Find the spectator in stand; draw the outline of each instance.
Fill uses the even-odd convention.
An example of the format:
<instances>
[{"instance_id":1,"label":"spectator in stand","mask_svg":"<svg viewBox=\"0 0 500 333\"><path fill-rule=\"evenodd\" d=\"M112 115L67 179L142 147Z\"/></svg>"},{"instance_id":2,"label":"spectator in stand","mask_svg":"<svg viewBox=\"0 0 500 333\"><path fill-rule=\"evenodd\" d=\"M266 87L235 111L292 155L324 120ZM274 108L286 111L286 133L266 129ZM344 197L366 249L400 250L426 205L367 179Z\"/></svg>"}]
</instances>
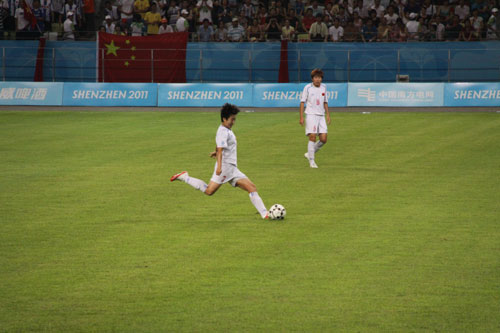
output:
<instances>
[{"instance_id":1,"label":"spectator in stand","mask_svg":"<svg viewBox=\"0 0 500 333\"><path fill-rule=\"evenodd\" d=\"M24 6L24 0L20 0L18 9L17 7L14 15L16 22L16 39L25 39L30 38L30 23L25 17L25 13L23 8Z\"/></svg>"},{"instance_id":2,"label":"spectator in stand","mask_svg":"<svg viewBox=\"0 0 500 333\"><path fill-rule=\"evenodd\" d=\"M275 6L276 15L278 16L278 23L280 24L283 22L284 18L286 15L286 10L283 6L281 1L277 0L279 1L276 1Z\"/></svg>"},{"instance_id":3,"label":"spectator in stand","mask_svg":"<svg viewBox=\"0 0 500 333\"><path fill-rule=\"evenodd\" d=\"M262 7L259 7L259 11L257 15L260 27L264 31L265 28L267 24L267 20L268 14L266 9L264 6L260 6Z\"/></svg>"},{"instance_id":4,"label":"spectator in stand","mask_svg":"<svg viewBox=\"0 0 500 333\"><path fill-rule=\"evenodd\" d=\"M199 18L198 22L199 22L203 23L206 18L211 24L212 22L212 16L213 4L212 0L199 0L197 3L196 7L198 8L199 14Z\"/></svg>"},{"instance_id":5,"label":"spectator in stand","mask_svg":"<svg viewBox=\"0 0 500 333\"><path fill-rule=\"evenodd\" d=\"M406 17L410 17L408 16L412 13L416 13L420 12L420 7L416 2L415 0L408 0L408 2L407 4L404 8L404 12Z\"/></svg>"},{"instance_id":6,"label":"spectator in stand","mask_svg":"<svg viewBox=\"0 0 500 333\"><path fill-rule=\"evenodd\" d=\"M50 5L52 16L52 22L55 23L62 24L65 19L64 15L65 11L65 1L63 0L51 0L51 5Z\"/></svg>"},{"instance_id":7,"label":"spectator in stand","mask_svg":"<svg viewBox=\"0 0 500 333\"><path fill-rule=\"evenodd\" d=\"M339 23L342 27L346 26L350 18L350 16L343 6L341 6L340 5L338 14L334 17L335 19L335 17L339 19Z\"/></svg>"},{"instance_id":8,"label":"spectator in stand","mask_svg":"<svg viewBox=\"0 0 500 333\"><path fill-rule=\"evenodd\" d=\"M250 42L254 42L263 41L264 34L262 29L260 25L259 26L259 22L256 18L252 20L252 24L247 28L247 35Z\"/></svg>"},{"instance_id":9,"label":"spectator in stand","mask_svg":"<svg viewBox=\"0 0 500 333\"><path fill-rule=\"evenodd\" d=\"M51 5L51 0L40 0L40 5L42 9L43 9L45 13L44 22L44 27L45 31L50 31L51 29L52 16Z\"/></svg>"},{"instance_id":10,"label":"spectator in stand","mask_svg":"<svg viewBox=\"0 0 500 333\"><path fill-rule=\"evenodd\" d=\"M175 0L172 0L168 8L167 13L166 15L170 24L170 25L175 26L178 18L179 18L180 14L180 9L177 5Z\"/></svg>"},{"instance_id":11,"label":"spectator in stand","mask_svg":"<svg viewBox=\"0 0 500 333\"><path fill-rule=\"evenodd\" d=\"M338 18L334 18L333 21L333 25L329 28L328 32L330 39L330 41L335 42L339 42L343 41L344 34L344 30L342 26L340 26L340 22Z\"/></svg>"},{"instance_id":12,"label":"spectator in stand","mask_svg":"<svg viewBox=\"0 0 500 333\"><path fill-rule=\"evenodd\" d=\"M227 30L223 21L219 21L219 24L215 32L215 41L220 42L226 42L227 40Z\"/></svg>"},{"instance_id":13,"label":"spectator in stand","mask_svg":"<svg viewBox=\"0 0 500 333\"><path fill-rule=\"evenodd\" d=\"M70 11L66 13L66 20L64 21L63 28L64 33L63 36L63 40L68 41L74 41L75 39L75 25L73 20L74 18L74 13Z\"/></svg>"},{"instance_id":14,"label":"spectator in stand","mask_svg":"<svg viewBox=\"0 0 500 333\"><path fill-rule=\"evenodd\" d=\"M134 7L134 0L118 0L118 10L120 11L121 15L121 21L126 29L130 25L133 19Z\"/></svg>"},{"instance_id":15,"label":"spectator in stand","mask_svg":"<svg viewBox=\"0 0 500 333\"><path fill-rule=\"evenodd\" d=\"M321 6L319 5L317 0L313 0L312 5L306 8L306 10L312 9L312 15L315 17L317 17L318 13L320 15L322 15L324 11L324 6Z\"/></svg>"},{"instance_id":16,"label":"spectator in stand","mask_svg":"<svg viewBox=\"0 0 500 333\"><path fill-rule=\"evenodd\" d=\"M312 25L312 24L316 22L316 18L312 15L312 9L308 9L307 11L306 9L306 15L303 17L302 21L303 25L307 32L308 31L309 31Z\"/></svg>"},{"instance_id":17,"label":"spectator in stand","mask_svg":"<svg viewBox=\"0 0 500 333\"><path fill-rule=\"evenodd\" d=\"M267 25L265 30L268 42L269 41L277 41L281 39L281 30L282 30L281 26L278 21L277 18L273 17L273 19L272 17Z\"/></svg>"},{"instance_id":18,"label":"spectator in stand","mask_svg":"<svg viewBox=\"0 0 500 333\"><path fill-rule=\"evenodd\" d=\"M284 40L291 41L295 40L295 30L291 23L289 19L285 19L285 22L282 28L281 39Z\"/></svg>"},{"instance_id":19,"label":"spectator in stand","mask_svg":"<svg viewBox=\"0 0 500 333\"><path fill-rule=\"evenodd\" d=\"M139 14L144 21L145 16L149 9L150 8L150 4L149 0L135 0L133 5L134 11L135 14Z\"/></svg>"},{"instance_id":20,"label":"spectator in stand","mask_svg":"<svg viewBox=\"0 0 500 333\"><path fill-rule=\"evenodd\" d=\"M479 15L479 11L477 8L473 10L473 14L470 18L470 20L475 36L478 40L482 39L482 32L484 28L484 23L483 18Z\"/></svg>"},{"instance_id":21,"label":"spectator in stand","mask_svg":"<svg viewBox=\"0 0 500 333\"><path fill-rule=\"evenodd\" d=\"M369 19L371 19L373 25L376 29L378 27L380 20L377 16L377 14L375 10L370 10L369 13Z\"/></svg>"},{"instance_id":22,"label":"spectator in stand","mask_svg":"<svg viewBox=\"0 0 500 333\"><path fill-rule=\"evenodd\" d=\"M398 42L403 42L407 41L408 37L408 33L406 27L403 22L401 18L399 18L396 23L391 32L391 41Z\"/></svg>"},{"instance_id":23,"label":"spectator in stand","mask_svg":"<svg viewBox=\"0 0 500 333\"><path fill-rule=\"evenodd\" d=\"M150 35L154 35L158 34L159 28L159 26L161 22L161 16L158 10L156 2L152 2L152 4L149 11L145 14L144 19L147 25L147 34Z\"/></svg>"},{"instance_id":24,"label":"spectator in stand","mask_svg":"<svg viewBox=\"0 0 500 333\"><path fill-rule=\"evenodd\" d=\"M229 42L240 42L244 41L245 37L245 32L244 28L240 25L237 18L233 18L232 23L228 30L227 34Z\"/></svg>"},{"instance_id":25,"label":"spectator in stand","mask_svg":"<svg viewBox=\"0 0 500 333\"><path fill-rule=\"evenodd\" d=\"M104 14L105 18L106 16L110 16L111 17L111 21L114 23L118 22L120 20L120 16L118 11L118 7L112 5L111 1L107 0L105 3ZM55 0L51 0L53 1Z\"/></svg>"},{"instance_id":26,"label":"spectator in stand","mask_svg":"<svg viewBox=\"0 0 500 333\"><path fill-rule=\"evenodd\" d=\"M385 11L385 7L382 5L380 0L375 0L374 4L370 7L371 10L375 10L376 11L376 15L379 19L383 18Z\"/></svg>"},{"instance_id":27,"label":"spectator in stand","mask_svg":"<svg viewBox=\"0 0 500 333\"><path fill-rule=\"evenodd\" d=\"M449 16L451 11L451 7L448 0L444 0L442 4L438 7L438 16L441 16L443 19L448 17Z\"/></svg>"},{"instance_id":28,"label":"spectator in stand","mask_svg":"<svg viewBox=\"0 0 500 333\"><path fill-rule=\"evenodd\" d=\"M322 22L322 18L321 14L318 14L316 18L316 22L314 22L311 26L309 30L309 37L311 41L316 42L326 42L328 37L328 29L325 23Z\"/></svg>"},{"instance_id":29,"label":"spectator in stand","mask_svg":"<svg viewBox=\"0 0 500 333\"><path fill-rule=\"evenodd\" d=\"M353 15L353 24L359 31L361 34L361 31L364 25L363 19L359 17L359 16L358 12L354 12Z\"/></svg>"},{"instance_id":30,"label":"spectator in stand","mask_svg":"<svg viewBox=\"0 0 500 333\"><path fill-rule=\"evenodd\" d=\"M465 4L464 0L459 0L459 4L455 7L455 15L459 15L458 16L461 22L470 16L470 10L469 6Z\"/></svg>"},{"instance_id":31,"label":"spectator in stand","mask_svg":"<svg viewBox=\"0 0 500 333\"><path fill-rule=\"evenodd\" d=\"M83 15L83 20L85 24L84 31L85 29L87 37L91 37L95 35L95 19L96 21L95 13L95 9L94 0L83 0L83 9L82 7Z\"/></svg>"},{"instance_id":32,"label":"spectator in stand","mask_svg":"<svg viewBox=\"0 0 500 333\"><path fill-rule=\"evenodd\" d=\"M406 24L406 26L408 34L408 40L411 41L419 40L419 33L418 35L420 23L416 20L417 18L417 14L415 13L410 13L409 16L409 20Z\"/></svg>"},{"instance_id":33,"label":"spectator in stand","mask_svg":"<svg viewBox=\"0 0 500 333\"><path fill-rule=\"evenodd\" d=\"M390 39L390 32L391 28L387 25L385 18L382 18L377 29L377 41L380 42L388 42Z\"/></svg>"},{"instance_id":34,"label":"spectator in stand","mask_svg":"<svg viewBox=\"0 0 500 333\"><path fill-rule=\"evenodd\" d=\"M361 0L356 0L356 4L352 11L353 16L356 12L358 16L359 17L363 19L368 17L368 8L364 7L363 6L363 1Z\"/></svg>"},{"instance_id":35,"label":"spectator in stand","mask_svg":"<svg viewBox=\"0 0 500 333\"><path fill-rule=\"evenodd\" d=\"M214 31L208 19L206 18L205 18L202 25L199 26L197 35L198 37L198 42L209 42L214 40Z\"/></svg>"},{"instance_id":36,"label":"spectator in stand","mask_svg":"<svg viewBox=\"0 0 500 333\"><path fill-rule=\"evenodd\" d=\"M296 0L295 5L295 14L298 16L302 17L304 15L305 11L305 5L303 1L304 0Z\"/></svg>"},{"instance_id":37,"label":"spectator in stand","mask_svg":"<svg viewBox=\"0 0 500 333\"><path fill-rule=\"evenodd\" d=\"M328 15L322 15L322 21L326 26L328 30L333 24L333 21L332 21L330 16ZM328 37L327 38L328 40Z\"/></svg>"},{"instance_id":38,"label":"spectator in stand","mask_svg":"<svg viewBox=\"0 0 500 333\"><path fill-rule=\"evenodd\" d=\"M454 15L454 16L451 23L449 23L446 27L446 36L448 41L457 41L459 37L462 27L460 24L458 16Z\"/></svg>"},{"instance_id":39,"label":"spectator in stand","mask_svg":"<svg viewBox=\"0 0 500 333\"><path fill-rule=\"evenodd\" d=\"M116 26L113 22L112 19L113 18L109 15L108 14L105 18L105 22L104 26L105 30L106 33L113 34L115 30Z\"/></svg>"},{"instance_id":40,"label":"spectator in stand","mask_svg":"<svg viewBox=\"0 0 500 333\"><path fill-rule=\"evenodd\" d=\"M72 12L73 14L73 18L72 20L75 27L82 27L82 19L81 15L80 6L79 7L80 2L78 2L78 4L73 1L75 0L67 0L66 4L65 5L65 9L66 17L68 12Z\"/></svg>"},{"instance_id":41,"label":"spectator in stand","mask_svg":"<svg viewBox=\"0 0 500 333\"><path fill-rule=\"evenodd\" d=\"M442 22L442 20L440 16L436 16L435 19L435 40L440 41L444 41L445 39L445 26Z\"/></svg>"},{"instance_id":42,"label":"spectator in stand","mask_svg":"<svg viewBox=\"0 0 500 333\"><path fill-rule=\"evenodd\" d=\"M181 32L188 31L189 29L189 23L187 19L189 13L186 9L182 9L181 11L181 15L176 21L176 28L177 32Z\"/></svg>"},{"instance_id":43,"label":"spectator in stand","mask_svg":"<svg viewBox=\"0 0 500 333\"><path fill-rule=\"evenodd\" d=\"M367 18L365 26L363 26L362 33L362 38L363 42L375 42L377 38L377 28L373 26L372 20Z\"/></svg>"},{"instance_id":44,"label":"spectator in stand","mask_svg":"<svg viewBox=\"0 0 500 333\"><path fill-rule=\"evenodd\" d=\"M38 35L46 30L45 29L45 18L46 16L44 8L42 8L40 4L40 0L33 0L32 5L33 6L32 11L33 14L36 19L36 25L35 32L38 32Z\"/></svg>"},{"instance_id":45,"label":"spectator in stand","mask_svg":"<svg viewBox=\"0 0 500 333\"><path fill-rule=\"evenodd\" d=\"M477 41L478 39L472 26L469 20L466 20L464 26L459 35L459 40L462 41Z\"/></svg>"},{"instance_id":46,"label":"spectator in stand","mask_svg":"<svg viewBox=\"0 0 500 333\"><path fill-rule=\"evenodd\" d=\"M398 18L399 18L398 14L395 13L394 8L393 6L389 6L387 9L387 13L383 16L386 20L387 24L392 25L396 24Z\"/></svg>"},{"instance_id":47,"label":"spectator in stand","mask_svg":"<svg viewBox=\"0 0 500 333\"><path fill-rule=\"evenodd\" d=\"M474 11L476 8L478 11L478 15L483 18L483 22L485 22L488 20L489 16L489 7L487 1L488 0L476 0L472 2L471 6L471 10Z\"/></svg>"},{"instance_id":48,"label":"spectator in stand","mask_svg":"<svg viewBox=\"0 0 500 333\"><path fill-rule=\"evenodd\" d=\"M487 39L493 40L500 39L500 32L497 27L498 19L498 9L494 7L491 11L492 14L487 23Z\"/></svg>"},{"instance_id":49,"label":"spectator in stand","mask_svg":"<svg viewBox=\"0 0 500 333\"><path fill-rule=\"evenodd\" d=\"M124 36L128 35L127 32L127 30L123 31L120 25L118 23L115 28L115 33L114 33L115 35Z\"/></svg>"},{"instance_id":50,"label":"spectator in stand","mask_svg":"<svg viewBox=\"0 0 500 333\"><path fill-rule=\"evenodd\" d=\"M146 29L146 27L144 24L140 14L138 13L137 13L133 15L133 21L130 25L131 32L131 36L143 36Z\"/></svg>"},{"instance_id":51,"label":"spectator in stand","mask_svg":"<svg viewBox=\"0 0 500 333\"><path fill-rule=\"evenodd\" d=\"M353 24L355 23L352 20L348 21L346 26L344 30L344 41L347 42L359 42L361 39L360 33L360 29Z\"/></svg>"},{"instance_id":52,"label":"spectator in stand","mask_svg":"<svg viewBox=\"0 0 500 333\"><path fill-rule=\"evenodd\" d=\"M419 23L418 32L418 36L420 41L429 41L430 39L430 30L423 17L420 17L418 21Z\"/></svg>"},{"instance_id":53,"label":"spectator in stand","mask_svg":"<svg viewBox=\"0 0 500 333\"><path fill-rule=\"evenodd\" d=\"M429 0L424 0L423 6L421 7L425 9L425 13L427 17L431 18L436 15L438 11L438 7Z\"/></svg>"},{"instance_id":54,"label":"spectator in stand","mask_svg":"<svg viewBox=\"0 0 500 333\"><path fill-rule=\"evenodd\" d=\"M293 30L298 31L298 24L300 21L297 17L293 8L291 8L288 12L287 20L288 19L290 23L290 25L295 29Z\"/></svg>"},{"instance_id":55,"label":"spectator in stand","mask_svg":"<svg viewBox=\"0 0 500 333\"><path fill-rule=\"evenodd\" d=\"M241 11L240 14L239 18L238 16L239 24L246 30L248 28L249 24L249 22L247 18L244 14L244 11Z\"/></svg>"},{"instance_id":56,"label":"spectator in stand","mask_svg":"<svg viewBox=\"0 0 500 333\"><path fill-rule=\"evenodd\" d=\"M172 26L168 24L168 20L166 18L162 18L161 23L158 34L171 33L173 33L174 32Z\"/></svg>"},{"instance_id":57,"label":"spectator in stand","mask_svg":"<svg viewBox=\"0 0 500 333\"><path fill-rule=\"evenodd\" d=\"M254 6L252 5L251 0L245 0L245 2L241 7L241 11L243 11L245 17L246 17L249 19L253 19L256 15L256 11Z\"/></svg>"},{"instance_id":58,"label":"spectator in stand","mask_svg":"<svg viewBox=\"0 0 500 333\"><path fill-rule=\"evenodd\" d=\"M8 0L1 0L0 3L0 39L4 39L4 32L9 30L8 23L9 22L6 22L10 16L9 8L9 4Z\"/></svg>"}]
</instances>

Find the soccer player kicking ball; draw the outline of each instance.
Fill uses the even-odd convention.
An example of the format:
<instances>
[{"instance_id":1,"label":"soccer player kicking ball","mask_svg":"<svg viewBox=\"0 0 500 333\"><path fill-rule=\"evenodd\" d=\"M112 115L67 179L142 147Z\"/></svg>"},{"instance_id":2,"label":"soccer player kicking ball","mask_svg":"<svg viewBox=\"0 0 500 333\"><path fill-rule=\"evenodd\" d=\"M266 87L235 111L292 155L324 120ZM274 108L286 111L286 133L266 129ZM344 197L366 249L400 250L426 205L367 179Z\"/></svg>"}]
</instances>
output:
<instances>
[{"instance_id":1,"label":"soccer player kicking ball","mask_svg":"<svg viewBox=\"0 0 500 333\"><path fill-rule=\"evenodd\" d=\"M319 69L314 69L311 73L312 83L306 85L304 88L301 99L300 108L300 124L304 126L304 105L306 106L305 111L305 134L309 137L308 146L308 152L303 155L309 160L310 168L319 168L315 162L315 154L327 141L327 123L330 124L331 122L328 106L327 90L325 84L322 84L323 76L323 72ZM319 133L319 141L316 143L316 138ZM326 122L325 119L325 113L326 115Z\"/></svg>"},{"instance_id":2,"label":"soccer player kicking ball","mask_svg":"<svg viewBox=\"0 0 500 333\"><path fill-rule=\"evenodd\" d=\"M216 135L216 150L209 155L216 158L216 162L213 175L208 185L203 181L196 178L190 177L187 171L181 172L171 177L170 181L180 180L186 183L206 194L210 196L216 192L222 184L229 182L234 187L238 187L249 192L250 200L263 219L268 218L268 212L262 200L257 192L256 186L250 180L250 179L237 168L237 144L236 137L231 129L236 121L236 116L240 110L234 105L226 103L221 110L221 124L218 129Z\"/></svg>"}]
</instances>

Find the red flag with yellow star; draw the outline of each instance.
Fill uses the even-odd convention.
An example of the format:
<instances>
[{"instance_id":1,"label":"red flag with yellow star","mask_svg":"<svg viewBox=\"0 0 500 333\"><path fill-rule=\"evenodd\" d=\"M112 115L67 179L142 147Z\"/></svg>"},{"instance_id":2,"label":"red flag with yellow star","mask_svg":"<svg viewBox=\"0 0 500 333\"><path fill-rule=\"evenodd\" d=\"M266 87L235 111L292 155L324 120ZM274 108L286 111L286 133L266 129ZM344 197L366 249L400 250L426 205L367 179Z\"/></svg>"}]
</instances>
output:
<instances>
[{"instance_id":1,"label":"red flag with yellow star","mask_svg":"<svg viewBox=\"0 0 500 333\"><path fill-rule=\"evenodd\" d=\"M99 32L98 39L98 76L99 82L148 82L171 83L181 83L186 82L186 74L185 67L188 32L172 33L136 37L115 35Z\"/></svg>"}]
</instances>

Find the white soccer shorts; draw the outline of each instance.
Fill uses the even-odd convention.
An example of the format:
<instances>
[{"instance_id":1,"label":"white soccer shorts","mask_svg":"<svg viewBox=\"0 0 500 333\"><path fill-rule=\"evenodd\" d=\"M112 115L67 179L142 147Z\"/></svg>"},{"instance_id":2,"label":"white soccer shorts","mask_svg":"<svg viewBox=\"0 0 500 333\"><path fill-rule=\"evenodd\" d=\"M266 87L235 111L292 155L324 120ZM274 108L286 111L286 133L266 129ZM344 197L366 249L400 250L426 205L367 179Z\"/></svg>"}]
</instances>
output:
<instances>
[{"instance_id":1,"label":"white soccer shorts","mask_svg":"<svg viewBox=\"0 0 500 333\"><path fill-rule=\"evenodd\" d=\"M215 163L214 171L210 181L220 184L223 184L229 182L234 188L237 182L242 179L249 178L245 174L240 171L235 165L222 163L222 172L220 175L216 175L217 163Z\"/></svg>"},{"instance_id":2,"label":"white soccer shorts","mask_svg":"<svg viewBox=\"0 0 500 333\"><path fill-rule=\"evenodd\" d=\"M315 134L328 133L327 128L326 119L325 121L325 116L313 115L306 114L305 117L305 130L306 136L310 134Z\"/></svg>"}]
</instances>

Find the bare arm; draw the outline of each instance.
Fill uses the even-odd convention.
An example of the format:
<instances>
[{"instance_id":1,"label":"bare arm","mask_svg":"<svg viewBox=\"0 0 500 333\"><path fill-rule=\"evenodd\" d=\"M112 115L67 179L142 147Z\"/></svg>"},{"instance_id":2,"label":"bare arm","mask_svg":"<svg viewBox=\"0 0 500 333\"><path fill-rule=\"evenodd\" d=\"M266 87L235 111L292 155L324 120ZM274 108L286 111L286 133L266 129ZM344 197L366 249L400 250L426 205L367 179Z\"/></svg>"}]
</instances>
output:
<instances>
[{"instance_id":1,"label":"bare arm","mask_svg":"<svg viewBox=\"0 0 500 333\"><path fill-rule=\"evenodd\" d=\"M216 150L216 156L217 164L216 175L220 175L222 172L222 152L223 148L219 147L217 147Z\"/></svg>"},{"instance_id":2,"label":"bare arm","mask_svg":"<svg viewBox=\"0 0 500 333\"><path fill-rule=\"evenodd\" d=\"M324 102L324 107L326 115L326 118L328 125L331 123L330 112L329 114L328 103L326 102Z\"/></svg>"},{"instance_id":3,"label":"bare arm","mask_svg":"<svg viewBox=\"0 0 500 333\"><path fill-rule=\"evenodd\" d=\"M299 122L303 127L304 123L304 102L301 102L300 105L300 118Z\"/></svg>"}]
</instances>

